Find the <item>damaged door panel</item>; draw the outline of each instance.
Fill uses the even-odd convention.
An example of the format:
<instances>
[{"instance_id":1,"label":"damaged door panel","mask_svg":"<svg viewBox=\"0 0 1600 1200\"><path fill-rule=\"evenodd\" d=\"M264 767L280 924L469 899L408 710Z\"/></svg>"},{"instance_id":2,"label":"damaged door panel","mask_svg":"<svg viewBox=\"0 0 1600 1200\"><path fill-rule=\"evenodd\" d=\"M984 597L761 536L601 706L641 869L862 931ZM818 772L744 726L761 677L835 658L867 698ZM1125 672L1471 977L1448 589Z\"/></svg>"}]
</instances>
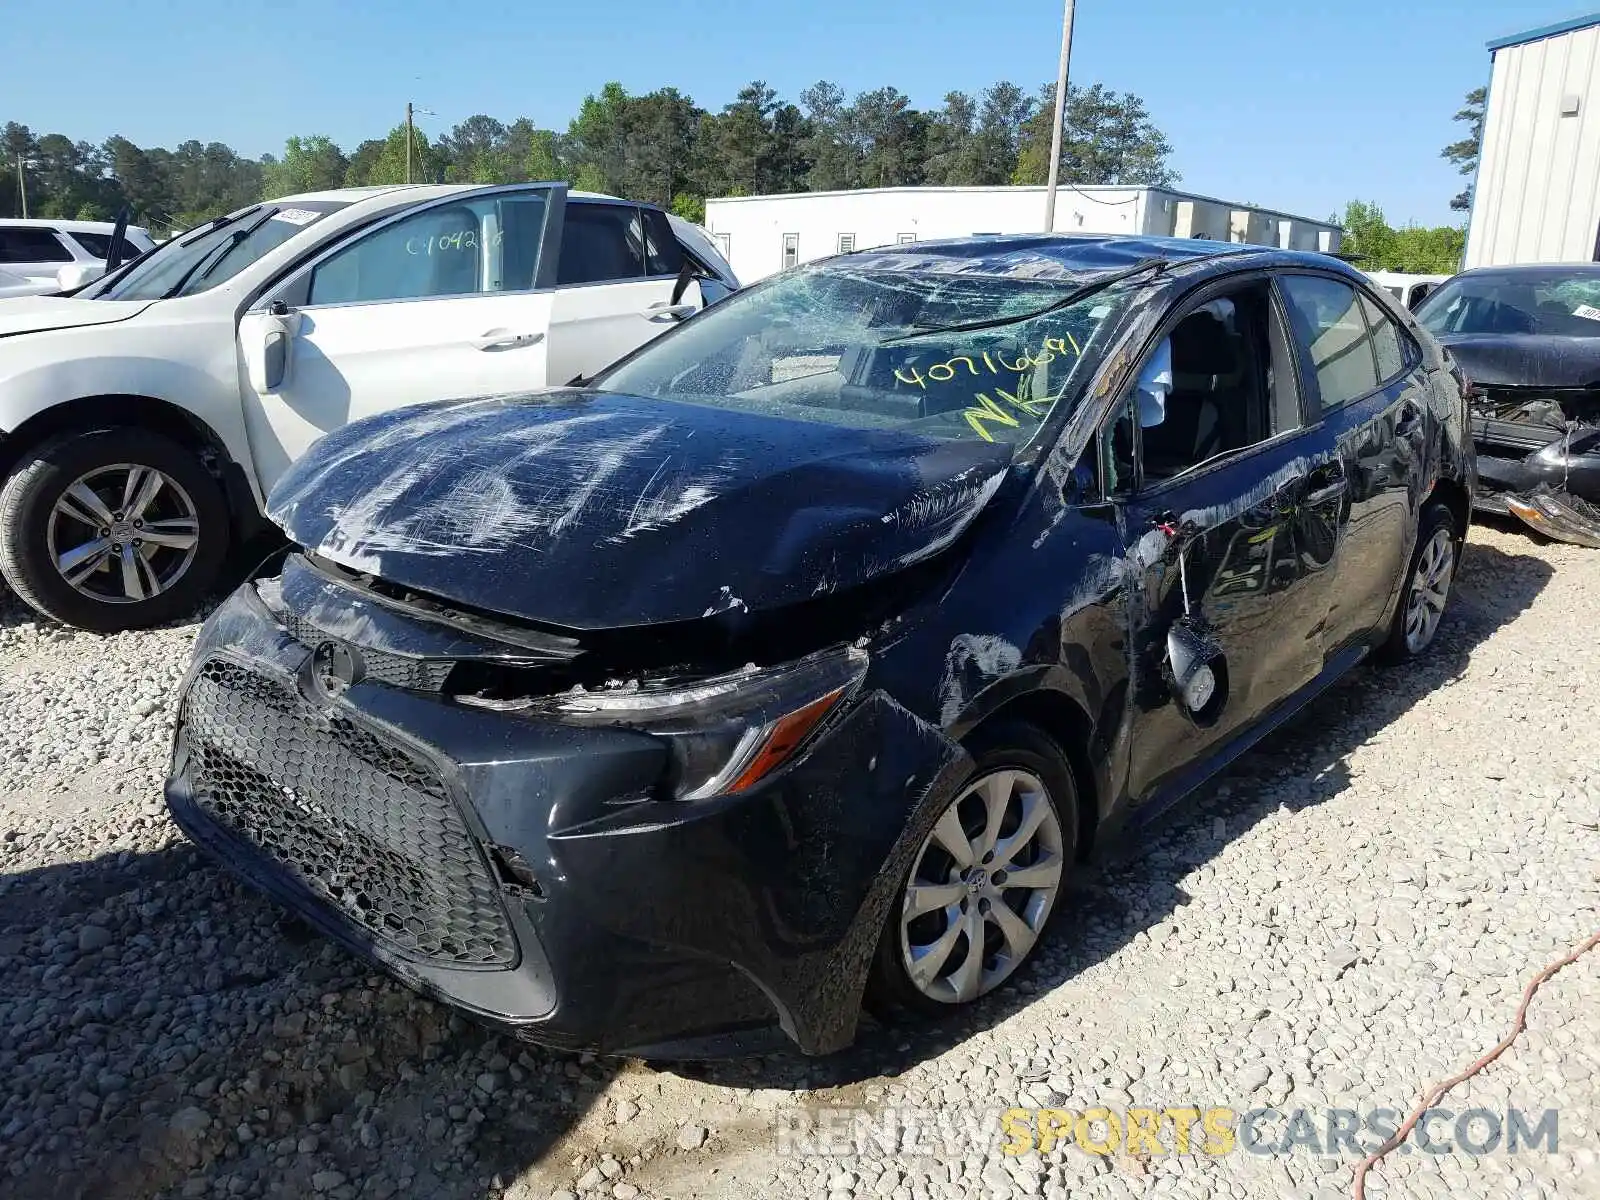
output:
<instances>
[{"instance_id":1,"label":"damaged door panel","mask_svg":"<svg viewBox=\"0 0 1600 1200\"><path fill-rule=\"evenodd\" d=\"M1330 448L1315 454L1316 433L1293 434L1196 475L1137 496L1123 509L1124 534L1131 548L1133 645L1134 758L1128 787L1136 803L1150 800L1188 767L1221 746L1259 714L1305 686L1323 669L1323 631L1335 576L1325 568L1337 534L1321 513L1308 512L1313 475L1336 462ZM1169 633L1180 624L1221 651L1209 667L1216 678L1215 691L1193 711L1175 685L1169 655Z\"/></svg>"}]
</instances>

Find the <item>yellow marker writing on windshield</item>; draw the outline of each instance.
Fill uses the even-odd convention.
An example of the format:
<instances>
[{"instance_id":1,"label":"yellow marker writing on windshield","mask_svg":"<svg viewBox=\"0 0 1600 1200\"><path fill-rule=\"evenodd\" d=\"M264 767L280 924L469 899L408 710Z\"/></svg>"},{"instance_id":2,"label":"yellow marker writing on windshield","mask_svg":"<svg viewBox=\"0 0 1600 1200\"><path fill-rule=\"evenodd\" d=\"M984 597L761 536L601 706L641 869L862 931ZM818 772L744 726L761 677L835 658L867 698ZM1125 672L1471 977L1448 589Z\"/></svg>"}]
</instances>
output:
<instances>
[{"instance_id":1,"label":"yellow marker writing on windshield","mask_svg":"<svg viewBox=\"0 0 1600 1200\"><path fill-rule=\"evenodd\" d=\"M998 404L982 392L976 395L977 405L964 410L963 415L978 435L988 442L995 440L982 422L991 421L1009 427L1015 427L1019 424L1018 420L1003 410Z\"/></svg>"}]
</instances>

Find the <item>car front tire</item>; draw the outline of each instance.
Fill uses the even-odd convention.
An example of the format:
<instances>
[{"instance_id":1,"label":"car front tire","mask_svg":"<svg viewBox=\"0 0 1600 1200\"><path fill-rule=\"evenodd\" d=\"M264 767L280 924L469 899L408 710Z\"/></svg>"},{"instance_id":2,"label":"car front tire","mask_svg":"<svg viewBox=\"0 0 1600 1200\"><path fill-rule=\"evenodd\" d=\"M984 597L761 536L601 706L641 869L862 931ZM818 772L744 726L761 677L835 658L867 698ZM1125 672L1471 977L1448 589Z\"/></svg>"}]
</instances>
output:
<instances>
[{"instance_id":1,"label":"car front tire","mask_svg":"<svg viewBox=\"0 0 1600 1200\"><path fill-rule=\"evenodd\" d=\"M1068 760L1055 742L1035 727L1021 722L1002 722L980 729L968 743L976 765L921 843L891 905L869 977L867 1003L876 1015L891 1020L905 1016L937 1017L963 1007L999 988L1033 957L1051 918L1060 907L1076 856L1078 800Z\"/></svg>"},{"instance_id":2,"label":"car front tire","mask_svg":"<svg viewBox=\"0 0 1600 1200\"><path fill-rule=\"evenodd\" d=\"M28 455L0 488L0 572L21 599L35 609L68 625L105 633L152 626L191 612L217 577L229 547L230 521L222 489L193 452L161 434L134 428L112 428L51 438Z\"/></svg>"}]
</instances>

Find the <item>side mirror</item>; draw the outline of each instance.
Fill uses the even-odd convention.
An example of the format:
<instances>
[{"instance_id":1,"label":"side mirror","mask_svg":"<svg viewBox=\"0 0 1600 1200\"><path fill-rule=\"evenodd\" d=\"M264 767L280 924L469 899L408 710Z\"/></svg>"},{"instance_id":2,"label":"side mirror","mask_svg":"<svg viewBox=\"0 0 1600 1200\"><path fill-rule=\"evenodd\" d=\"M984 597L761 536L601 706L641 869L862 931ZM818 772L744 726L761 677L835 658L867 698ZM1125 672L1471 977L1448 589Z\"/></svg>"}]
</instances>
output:
<instances>
[{"instance_id":1,"label":"side mirror","mask_svg":"<svg viewBox=\"0 0 1600 1200\"><path fill-rule=\"evenodd\" d=\"M290 371L292 341L299 328L301 314L291 311L284 312L250 313L241 319L239 330L240 348L250 385L257 394L266 395L280 391L287 383Z\"/></svg>"},{"instance_id":2,"label":"side mirror","mask_svg":"<svg viewBox=\"0 0 1600 1200\"><path fill-rule=\"evenodd\" d=\"M64 292L76 290L97 279L105 273L103 264L75 262L62 267L57 271L56 278L59 289Z\"/></svg>"}]
</instances>

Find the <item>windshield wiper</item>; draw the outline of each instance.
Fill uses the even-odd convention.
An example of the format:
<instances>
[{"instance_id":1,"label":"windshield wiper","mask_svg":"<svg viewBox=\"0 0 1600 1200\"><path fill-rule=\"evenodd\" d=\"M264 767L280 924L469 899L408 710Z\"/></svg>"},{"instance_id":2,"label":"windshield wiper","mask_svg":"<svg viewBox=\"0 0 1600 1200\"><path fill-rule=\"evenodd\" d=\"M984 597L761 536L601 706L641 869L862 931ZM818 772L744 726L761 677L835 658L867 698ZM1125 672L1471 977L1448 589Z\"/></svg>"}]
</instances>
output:
<instances>
[{"instance_id":1,"label":"windshield wiper","mask_svg":"<svg viewBox=\"0 0 1600 1200\"><path fill-rule=\"evenodd\" d=\"M975 332L1033 320L1077 303L1117 283L1151 270L1162 271L1174 264L1170 260L1159 258L1146 258L1128 267L1099 276L1071 290L1056 300L1038 309L1022 313L962 323L913 327L911 331L881 341L879 345L888 345L919 337L941 334Z\"/></svg>"},{"instance_id":2,"label":"windshield wiper","mask_svg":"<svg viewBox=\"0 0 1600 1200\"><path fill-rule=\"evenodd\" d=\"M207 269L198 277L202 279L236 246L273 216L277 210L269 209L259 220L244 228L236 230L213 251L197 260L161 298L166 299L178 296L202 267ZM222 228L228 218L218 218L219 223L215 223L198 236L207 236ZM234 220L240 220L259 209L249 209ZM192 245L198 238L190 238L183 244Z\"/></svg>"}]
</instances>

